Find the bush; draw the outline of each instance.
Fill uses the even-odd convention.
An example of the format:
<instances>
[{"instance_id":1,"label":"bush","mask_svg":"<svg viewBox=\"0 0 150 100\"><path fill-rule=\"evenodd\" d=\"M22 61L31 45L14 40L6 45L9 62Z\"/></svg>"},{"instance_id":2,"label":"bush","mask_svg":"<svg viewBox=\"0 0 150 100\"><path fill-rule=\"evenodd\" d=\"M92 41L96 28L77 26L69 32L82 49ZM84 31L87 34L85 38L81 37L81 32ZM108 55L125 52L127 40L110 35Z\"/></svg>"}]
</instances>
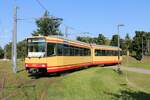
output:
<instances>
[{"instance_id":1,"label":"bush","mask_svg":"<svg viewBox=\"0 0 150 100\"><path fill-rule=\"evenodd\" d=\"M0 59L4 58L4 51L0 46Z\"/></svg>"},{"instance_id":2,"label":"bush","mask_svg":"<svg viewBox=\"0 0 150 100\"><path fill-rule=\"evenodd\" d=\"M136 53L136 54L135 58L140 61L141 59L142 61L142 53Z\"/></svg>"}]
</instances>

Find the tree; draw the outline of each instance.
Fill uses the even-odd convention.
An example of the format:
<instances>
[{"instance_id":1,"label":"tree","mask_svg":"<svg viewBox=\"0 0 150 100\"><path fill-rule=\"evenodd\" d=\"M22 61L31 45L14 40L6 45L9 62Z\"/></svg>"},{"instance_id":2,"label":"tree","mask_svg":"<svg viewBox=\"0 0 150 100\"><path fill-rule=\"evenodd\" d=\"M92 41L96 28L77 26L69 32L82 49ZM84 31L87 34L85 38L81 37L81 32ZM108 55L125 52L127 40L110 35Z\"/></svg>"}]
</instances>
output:
<instances>
[{"instance_id":1,"label":"tree","mask_svg":"<svg viewBox=\"0 0 150 100\"><path fill-rule=\"evenodd\" d=\"M110 42L112 42L108 39L106 39L105 45L110 45Z\"/></svg>"},{"instance_id":2,"label":"tree","mask_svg":"<svg viewBox=\"0 0 150 100\"><path fill-rule=\"evenodd\" d=\"M146 54L149 55L150 55L150 32L147 32L145 38L146 36Z\"/></svg>"},{"instance_id":3,"label":"tree","mask_svg":"<svg viewBox=\"0 0 150 100\"><path fill-rule=\"evenodd\" d=\"M4 48L6 52L6 58L11 59L11 55L12 43L11 42L7 44L6 44Z\"/></svg>"},{"instance_id":4,"label":"tree","mask_svg":"<svg viewBox=\"0 0 150 100\"><path fill-rule=\"evenodd\" d=\"M81 36L77 37L77 40L82 42L91 43L96 43L97 42L97 38L85 37L79 37Z\"/></svg>"},{"instance_id":5,"label":"tree","mask_svg":"<svg viewBox=\"0 0 150 100\"><path fill-rule=\"evenodd\" d=\"M111 46L118 46L118 35L113 35L110 43Z\"/></svg>"},{"instance_id":6,"label":"tree","mask_svg":"<svg viewBox=\"0 0 150 100\"><path fill-rule=\"evenodd\" d=\"M3 51L2 47L0 47L0 59L4 58L4 49Z\"/></svg>"},{"instance_id":7,"label":"tree","mask_svg":"<svg viewBox=\"0 0 150 100\"><path fill-rule=\"evenodd\" d=\"M59 29L59 27L61 23L62 19L60 18L53 17L49 17L49 13L46 11L43 16L43 17L37 20L36 19L36 24L38 28L37 29L37 30L32 33L33 36L42 35L42 36L57 35L62 35Z\"/></svg>"},{"instance_id":8,"label":"tree","mask_svg":"<svg viewBox=\"0 0 150 100\"><path fill-rule=\"evenodd\" d=\"M98 38L97 39L97 44L101 45L105 45L106 41L106 37L102 34L99 34Z\"/></svg>"},{"instance_id":9,"label":"tree","mask_svg":"<svg viewBox=\"0 0 150 100\"><path fill-rule=\"evenodd\" d=\"M119 39L120 47L122 50L122 54L125 55L126 55L127 51L127 49L126 40L121 38ZM115 46L118 47L118 35L113 35L110 43L111 46Z\"/></svg>"},{"instance_id":10,"label":"tree","mask_svg":"<svg viewBox=\"0 0 150 100\"><path fill-rule=\"evenodd\" d=\"M146 33L143 31L135 31L135 35L136 34L133 38L132 45L132 50L136 52L136 56L135 54L136 59L141 60L142 58L142 53L145 54L146 48L146 36L145 38L146 34L145 36ZM142 49L142 47L143 47L143 48Z\"/></svg>"},{"instance_id":11,"label":"tree","mask_svg":"<svg viewBox=\"0 0 150 100\"><path fill-rule=\"evenodd\" d=\"M27 53L27 44L26 40L22 40L24 41L21 41L17 43L17 57L23 59L26 57Z\"/></svg>"},{"instance_id":12,"label":"tree","mask_svg":"<svg viewBox=\"0 0 150 100\"><path fill-rule=\"evenodd\" d=\"M124 39L120 39L120 48L125 51L126 51L126 47L125 40Z\"/></svg>"},{"instance_id":13,"label":"tree","mask_svg":"<svg viewBox=\"0 0 150 100\"><path fill-rule=\"evenodd\" d=\"M132 50L131 47L132 49L131 45L132 41L128 33L127 33L125 37L125 50L128 51L132 52Z\"/></svg>"},{"instance_id":14,"label":"tree","mask_svg":"<svg viewBox=\"0 0 150 100\"><path fill-rule=\"evenodd\" d=\"M22 59L24 59L26 57L27 51L27 44L25 40L18 42L17 45L17 58ZM12 54L11 49L12 51L12 43L11 42L7 44L4 49L5 49L6 53L6 58L11 59Z\"/></svg>"},{"instance_id":15,"label":"tree","mask_svg":"<svg viewBox=\"0 0 150 100\"><path fill-rule=\"evenodd\" d=\"M77 37L77 40L83 42L90 43L94 43L100 45L105 45L105 44L107 41L106 37L102 34L99 34L98 37L92 37L94 38L88 37Z\"/></svg>"}]
</instances>

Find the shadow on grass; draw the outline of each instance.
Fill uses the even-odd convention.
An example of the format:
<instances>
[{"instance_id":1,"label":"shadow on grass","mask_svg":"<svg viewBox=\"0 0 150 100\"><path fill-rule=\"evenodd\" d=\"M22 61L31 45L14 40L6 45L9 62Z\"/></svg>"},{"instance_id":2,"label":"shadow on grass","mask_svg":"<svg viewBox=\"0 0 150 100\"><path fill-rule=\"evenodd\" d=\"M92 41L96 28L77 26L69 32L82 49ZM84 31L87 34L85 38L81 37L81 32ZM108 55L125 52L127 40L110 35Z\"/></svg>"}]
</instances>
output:
<instances>
[{"instance_id":1,"label":"shadow on grass","mask_svg":"<svg viewBox=\"0 0 150 100\"><path fill-rule=\"evenodd\" d=\"M25 71L25 69L21 69L16 72L19 73Z\"/></svg>"},{"instance_id":2,"label":"shadow on grass","mask_svg":"<svg viewBox=\"0 0 150 100\"><path fill-rule=\"evenodd\" d=\"M68 75L72 73L74 73L82 70L86 70L91 68L93 67L84 68L83 66L82 68L74 69L60 72L52 73L42 73L34 74L30 74L29 77L31 77L33 79L45 78L48 77L46 78L55 77L59 77Z\"/></svg>"},{"instance_id":3,"label":"shadow on grass","mask_svg":"<svg viewBox=\"0 0 150 100\"><path fill-rule=\"evenodd\" d=\"M119 68L115 69L112 70L117 73L119 75L123 75L124 74L123 70L122 70Z\"/></svg>"},{"instance_id":4,"label":"shadow on grass","mask_svg":"<svg viewBox=\"0 0 150 100\"><path fill-rule=\"evenodd\" d=\"M91 68L100 67L104 67L104 65L90 65L92 66L87 66L75 69L71 69L66 71L51 73L42 73L34 74L30 74L29 77L33 78L31 79L36 79L50 77L56 77L65 76L70 74L73 73L84 70L87 70ZM105 67L109 66L113 66L111 65L105 65ZM113 65L114 65L114 64L113 63ZM121 72L121 74L122 74L122 73Z\"/></svg>"},{"instance_id":5,"label":"shadow on grass","mask_svg":"<svg viewBox=\"0 0 150 100\"><path fill-rule=\"evenodd\" d=\"M115 65L113 64L109 65L104 65L106 66L102 65L95 65L87 66L75 69L72 69L60 72L50 73L42 73L34 74L30 74L29 77L31 77L33 79L45 78L48 77L46 78L52 77L56 77L65 76L70 74L73 73L84 70L87 70L91 68L100 67L105 67Z\"/></svg>"},{"instance_id":6,"label":"shadow on grass","mask_svg":"<svg viewBox=\"0 0 150 100\"><path fill-rule=\"evenodd\" d=\"M118 93L112 93L104 92L107 94L113 96L112 99L121 100L150 100L150 94L148 93L143 92L139 91L135 92L135 91L126 90L122 90Z\"/></svg>"}]
</instances>

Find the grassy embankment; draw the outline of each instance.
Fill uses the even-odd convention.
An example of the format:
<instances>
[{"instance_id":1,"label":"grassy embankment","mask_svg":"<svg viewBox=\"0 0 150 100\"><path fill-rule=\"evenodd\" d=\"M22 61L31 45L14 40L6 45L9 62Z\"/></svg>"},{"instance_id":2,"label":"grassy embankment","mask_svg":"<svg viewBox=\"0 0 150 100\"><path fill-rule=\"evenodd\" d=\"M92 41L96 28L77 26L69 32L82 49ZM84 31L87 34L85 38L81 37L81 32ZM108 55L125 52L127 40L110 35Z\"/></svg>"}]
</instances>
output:
<instances>
[{"instance_id":1,"label":"grassy embankment","mask_svg":"<svg viewBox=\"0 0 150 100\"><path fill-rule=\"evenodd\" d=\"M73 72L60 76L52 76L36 77L36 79L31 79L34 77L29 77L25 70L20 70L24 68L22 63L18 63L20 72L15 75L16 74L13 74L11 69L10 62L4 62L0 61L0 98L3 97L7 98L10 100L41 100L109 100L114 99L116 100L121 99L142 100L150 98L150 89L149 91L150 85L149 86L150 81L149 78L150 76L148 75L139 74L135 73L128 73L129 79L137 85L138 86L136 87L133 87L128 84L125 79L125 74L121 75L120 75L112 69L108 69L99 67L95 67L82 70ZM140 90L137 88L138 87L142 88L144 90ZM3 86L3 88L1 84L5 85Z\"/></svg>"},{"instance_id":2,"label":"grassy embankment","mask_svg":"<svg viewBox=\"0 0 150 100\"><path fill-rule=\"evenodd\" d=\"M144 57L144 59L143 59L140 61L139 61L132 57L130 57L126 58L128 57L124 57L123 64L124 65L128 67L133 67L146 69L150 69L150 57Z\"/></svg>"}]
</instances>

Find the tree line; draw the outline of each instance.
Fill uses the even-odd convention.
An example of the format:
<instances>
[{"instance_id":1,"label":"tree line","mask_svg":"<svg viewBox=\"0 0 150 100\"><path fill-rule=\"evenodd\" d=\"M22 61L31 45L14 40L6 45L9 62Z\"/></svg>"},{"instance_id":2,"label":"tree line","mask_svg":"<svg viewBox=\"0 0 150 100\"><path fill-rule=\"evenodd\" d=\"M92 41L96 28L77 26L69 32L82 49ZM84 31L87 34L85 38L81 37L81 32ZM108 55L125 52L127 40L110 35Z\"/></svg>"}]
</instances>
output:
<instances>
[{"instance_id":1,"label":"tree line","mask_svg":"<svg viewBox=\"0 0 150 100\"><path fill-rule=\"evenodd\" d=\"M127 51L131 52L130 53L130 56L132 56L139 60L141 60L144 54L145 55L150 55L150 32L140 31L135 31L135 36L132 38L130 38L129 34L125 34L127 35L123 38L120 38L120 47L123 51L123 52L126 56ZM42 17L36 20L37 29L31 33L34 36L42 35L43 36L58 35L63 36L63 33L60 31L59 26L60 26L62 22L62 18L58 18L53 16L49 16L49 13L46 11ZM78 36L77 39L79 41L101 45L118 46L118 35L116 34L112 35L112 37L113 38L109 39L104 36L104 34L100 34L96 37L82 37ZM27 45L26 40L24 40L17 43L17 57L23 59L27 56ZM10 59L11 57L11 51L12 43L7 43L9 44L5 45L4 50L1 46L0 49L0 58L4 58Z\"/></svg>"},{"instance_id":2,"label":"tree line","mask_svg":"<svg viewBox=\"0 0 150 100\"><path fill-rule=\"evenodd\" d=\"M135 35L132 39L129 35L130 34L125 34L127 35L123 38L120 38L120 47L122 50L124 55L126 55L128 51L130 54L130 56L132 56L136 58L137 60L141 60L144 55L150 55L150 32L139 31L135 31ZM113 34L111 39L107 39L103 34L99 34L98 37L90 38L92 37L77 37L77 40L80 41L88 43L94 43L100 45L118 46L118 35L115 34L114 36Z\"/></svg>"}]
</instances>

